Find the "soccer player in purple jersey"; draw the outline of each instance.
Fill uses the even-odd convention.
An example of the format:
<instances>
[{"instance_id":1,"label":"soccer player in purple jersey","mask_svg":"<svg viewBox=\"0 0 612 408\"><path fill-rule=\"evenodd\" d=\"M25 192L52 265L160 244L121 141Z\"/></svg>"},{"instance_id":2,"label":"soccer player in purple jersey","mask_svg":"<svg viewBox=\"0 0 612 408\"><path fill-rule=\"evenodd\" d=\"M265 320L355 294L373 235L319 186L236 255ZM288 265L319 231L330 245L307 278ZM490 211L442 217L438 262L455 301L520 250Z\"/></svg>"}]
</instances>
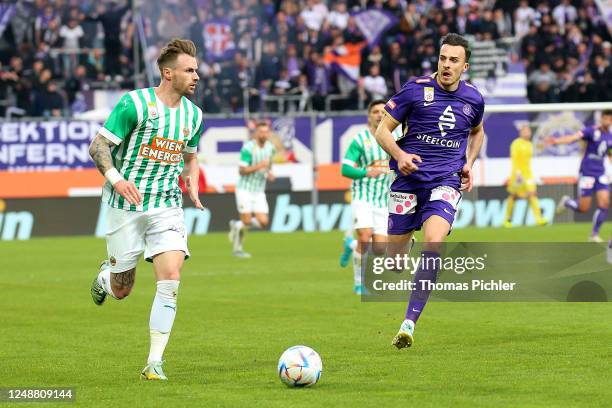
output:
<instances>
[{"instance_id":1,"label":"soccer player in purple jersey","mask_svg":"<svg viewBox=\"0 0 612 408\"><path fill-rule=\"evenodd\" d=\"M580 140L586 142L584 155L580 166L578 184L578 200L563 196L557 208L557 214L567 209L579 212L587 212L591 207L593 191L596 194L597 208L593 217L593 225L589 241L594 242L604 242L599 235L599 231L608 214L610 194L609 180L605 172L605 158L610 155L612 147L612 110L606 110L602 112L599 125L588 127L573 134L555 138L551 137L546 138L546 144L568 144Z\"/></svg>"},{"instance_id":2,"label":"soccer player in purple jersey","mask_svg":"<svg viewBox=\"0 0 612 408\"><path fill-rule=\"evenodd\" d=\"M483 123L484 101L479 91L472 85L459 79L469 66L470 49L467 41L460 35L452 33L442 38L437 72L430 76L416 78L409 81L385 105L386 114L376 132L376 138L381 146L391 155L390 168L395 171L396 177L391 186L389 200L388 238L389 245L388 257L404 251L414 232L424 228L424 241L420 264L414 278L415 287L411 294L404 320L392 344L399 348L410 347L413 342L414 327L427 302L430 292L428 284L436 281L441 261L440 254L443 241L450 232L461 196L461 190L471 191L472 185L472 167L479 153L484 137ZM390 132L399 124L403 124L404 136L396 142Z\"/></svg>"}]
</instances>

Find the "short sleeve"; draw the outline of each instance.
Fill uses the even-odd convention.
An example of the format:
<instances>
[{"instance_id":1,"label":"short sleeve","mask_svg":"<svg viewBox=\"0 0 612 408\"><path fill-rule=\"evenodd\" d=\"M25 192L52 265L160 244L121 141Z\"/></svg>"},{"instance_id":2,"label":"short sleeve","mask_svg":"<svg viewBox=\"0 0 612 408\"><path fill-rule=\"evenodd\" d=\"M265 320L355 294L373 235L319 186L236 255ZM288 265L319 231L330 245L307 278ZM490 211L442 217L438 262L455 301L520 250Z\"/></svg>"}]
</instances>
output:
<instances>
[{"instance_id":1,"label":"short sleeve","mask_svg":"<svg viewBox=\"0 0 612 408\"><path fill-rule=\"evenodd\" d=\"M470 127L475 128L482 122L483 118L485 105L484 100L482 98L475 108L475 114Z\"/></svg>"},{"instance_id":2,"label":"short sleeve","mask_svg":"<svg viewBox=\"0 0 612 408\"><path fill-rule=\"evenodd\" d=\"M354 138L346 152L342 161L343 164L347 164L353 166L356 164L360 157L363 153L363 148L359 144Z\"/></svg>"},{"instance_id":3,"label":"short sleeve","mask_svg":"<svg viewBox=\"0 0 612 408\"><path fill-rule=\"evenodd\" d=\"M187 145L184 150L184 153L195 153L197 150L201 136L204 131L204 122L202 118L202 114L200 112L200 116L199 125L192 138L188 141Z\"/></svg>"},{"instance_id":4,"label":"short sleeve","mask_svg":"<svg viewBox=\"0 0 612 408\"><path fill-rule=\"evenodd\" d=\"M399 92L392 96L385 106L386 113L399 123L403 123L407 117L411 114L414 105L413 96L413 83L408 81Z\"/></svg>"},{"instance_id":5,"label":"short sleeve","mask_svg":"<svg viewBox=\"0 0 612 408\"><path fill-rule=\"evenodd\" d=\"M592 141L593 140L594 132L594 128L592 127L588 127L581 130L582 136L582 140L588 141Z\"/></svg>"},{"instance_id":6,"label":"short sleeve","mask_svg":"<svg viewBox=\"0 0 612 408\"><path fill-rule=\"evenodd\" d=\"M138 115L133 101L129 94L124 94L114 108L101 129L100 129L99 133L116 145L118 145L131 135L131 134L138 124Z\"/></svg>"},{"instance_id":7,"label":"short sleeve","mask_svg":"<svg viewBox=\"0 0 612 408\"><path fill-rule=\"evenodd\" d=\"M240 152L240 159L239 166L241 167L245 167L251 165L252 161L252 153L247 144L244 144Z\"/></svg>"}]
</instances>

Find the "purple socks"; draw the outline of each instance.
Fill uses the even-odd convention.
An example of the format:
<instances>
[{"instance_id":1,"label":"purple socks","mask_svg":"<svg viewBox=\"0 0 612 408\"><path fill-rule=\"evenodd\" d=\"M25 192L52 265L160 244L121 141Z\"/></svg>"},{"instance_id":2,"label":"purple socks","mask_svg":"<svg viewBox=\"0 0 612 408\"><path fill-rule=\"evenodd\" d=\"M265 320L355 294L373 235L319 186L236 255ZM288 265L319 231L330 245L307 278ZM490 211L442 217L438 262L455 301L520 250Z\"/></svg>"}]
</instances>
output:
<instances>
[{"instance_id":1,"label":"purple socks","mask_svg":"<svg viewBox=\"0 0 612 408\"><path fill-rule=\"evenodd\" d=\"M414 289L411 294L407 310L406 311L405 319L411 320L416 323L427 302L431 289L427 287L427 282L435 283L437 279L438 268L441 260L439 253L431 251L423 251L421 254L421 261L413 281L415 285Z\"/></svg>"},{"instance_id":2,"label":"purple socks","mask_svg":"<svg viewBox=\"0 0 612 408\"><path fill-rule=\"evenodd\" d=\"M593 216L593 223L592 236L598 235L600 229L602 224L606 221L608 213L608 209L606 208L597 208Z\"/></svg>"}]
</instances>

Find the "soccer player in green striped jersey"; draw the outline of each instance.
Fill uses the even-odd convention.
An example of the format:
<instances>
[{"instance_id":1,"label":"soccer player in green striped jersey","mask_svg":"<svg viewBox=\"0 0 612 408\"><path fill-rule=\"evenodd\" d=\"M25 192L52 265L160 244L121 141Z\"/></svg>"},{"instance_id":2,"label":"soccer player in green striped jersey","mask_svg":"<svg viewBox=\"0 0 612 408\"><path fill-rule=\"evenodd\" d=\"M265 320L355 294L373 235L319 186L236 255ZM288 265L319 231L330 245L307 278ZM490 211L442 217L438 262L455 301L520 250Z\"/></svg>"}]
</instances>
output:
<instances>
[{"instance_id":1,"label":"soccer player in green striped jersey","mask_svg":"<svg viewBox=\"0 0 612 408\"><path fill-rule=\"evenodd\" d=\"M387 206L389 187L393 178L388 166L389 156L379 145L373 135L383 117L385 100L373 100L368 107L367 128L357 134L353 139L342 161L342 175L353 180L351 188L353 217L357 240L347 236L344 243L344 251L340 260L341 266L346 266L353 251L354 289L355 294L361 294L363 289L361 279L362 262L365 263L370 242L373 241L373 250L375 254L384 254L387 232L388 211Z\"/></svg>"},{"instance_id":2,"label":"soccer player in green striped jersey","mask_svg":"<svg viewBox=\"0 0 612 408\"><path fill-rule=\"evenodd\" d=\"M174 322L181 267L189 254L182 207L182 195L178 183L179 174L184 176L189 195L196 208L204 209L198 197L197 184L199 169L196 152L203 128L202 111L186 98L194 93L199 77L197 72L196 47L191 40L174 39L162 49L157 61L162 78L159 87L135 90L123 95L90 145L90 154L97 167L107 180L103 190L103 200L108 204L106 236L108 259L102 263L99 274L92 283L91 294L95 304L101 305L108 295L120 300L129 295L134 284L137 261L141 254L152 264L157 282L157 288L150 314L150 350L147 363L140 376L148 380L167 380L162 368L162 357Z\"/></svg>"},{"instance_id":3,"label":"soccer player in green striped jersey","mask_svg":"<svg viewBox=\"0 0 612 408\"><path fill-rule=\"evenodd\" d=\"M269 140L271 135L270 125L265 122L257 122L252 139L244 143L240 153L239 173L240 177L236 187L235 195L238 211L240 215L240 220L231 220L229 238L233 248L233 254L238 257L247 258L251 256L243 250L243 240L248 227L263 228L267 226L269 221L269 210L265 192L266 182L274 180L274 176L271 172L271 164L275 151L273 143Z\"/></svg>"}]
</instances>

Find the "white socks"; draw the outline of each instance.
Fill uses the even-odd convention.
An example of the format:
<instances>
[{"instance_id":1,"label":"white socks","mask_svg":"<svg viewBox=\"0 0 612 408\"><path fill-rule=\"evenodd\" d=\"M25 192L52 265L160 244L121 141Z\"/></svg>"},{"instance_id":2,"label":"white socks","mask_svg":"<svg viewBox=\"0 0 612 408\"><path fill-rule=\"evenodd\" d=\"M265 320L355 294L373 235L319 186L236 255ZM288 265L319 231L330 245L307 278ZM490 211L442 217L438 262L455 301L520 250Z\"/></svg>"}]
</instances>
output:
<instances>
[{"instance_id":1,"label":"white socks","mask_svg":"<svg viewBox=\"0 0 612 408\"><path fill-rule=\"evenodd\" d=\"M357 239L353 239L349 245L349 248L350 246L351 250L356 251L356 249L358 245L358 241Z\"/></svg>"},{"instance_id":2,"label":"white socks","mask_svg":"<svg viewBox=\"0 0 612 408\"><path fill-rule=\"evenodd\" d=\"M151 341L148 362L158 361L162 361L162 356L168 341L175 317L176 309L178 288L180 282L176 280L161 280L157 282L157 290L151 310L150 321L150 335Z\"/></svg>"},{"instance_id":3,"label":"white socks","mask_svg":"<svg viewBox=\"0 0 612 408\"><path fill-rule=\"evenodd\" d=\"M238 251L242 251L242 242L244 234L244 230L245 226L243 222L240 220L238 220L234 222L235 233L234 238L234 239L232 243L233 249L234 252Z\"/></svg>"},{"instance_id":4,"label":"white socks","mask_svg":"<svg viewBox=\"0 0 612 408\"><path fill-rule=\"evenodd\" d=\"M364 255L355 250L353 253L353 258L354 280L354 286L358 286L362 285L362 263L367 263L367 251Z\"/></svg>"},{"instance_id":5,"label":"white socks","mask_svg":"<svg viewBox=\"0 0 612 408\"><path fill-rule=\"evenodd\" d=\"M251 226L255 228L262 228L262 227L259 221L254 217L251 220Z\"/></svg>"},{"instance_id":6,"label":"white socks","mask_svg":"<svg viewBox=\"0 0 612 408\"><path fill-rule=\"evenodd\" d=\"M114 298L116 299L116 297L113 292L112 289L110 276L111 272L110 271L110 267L107 266L109 265L105 265L101 271L100 271L97 280L98 278L98 283L103 287L106 292Z\"/></svg>"}]
</instances>

